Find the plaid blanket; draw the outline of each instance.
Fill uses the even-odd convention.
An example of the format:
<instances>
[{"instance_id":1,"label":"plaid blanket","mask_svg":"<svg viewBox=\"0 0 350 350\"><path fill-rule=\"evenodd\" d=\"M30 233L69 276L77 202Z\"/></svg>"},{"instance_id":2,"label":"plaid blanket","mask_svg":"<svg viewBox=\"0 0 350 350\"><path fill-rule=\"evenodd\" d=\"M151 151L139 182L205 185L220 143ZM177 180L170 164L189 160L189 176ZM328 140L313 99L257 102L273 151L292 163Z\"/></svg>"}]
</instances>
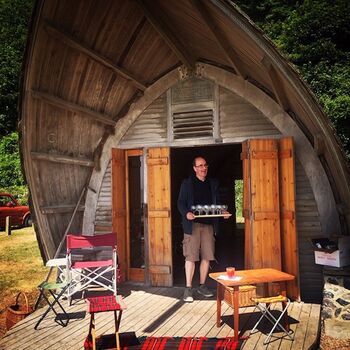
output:
<instances>
[{"instance_id":1,"label":"plaid blanket","mask_svg":"<svg viewBox=\"0 0 350 350\"><path fill-rule=\"evenodd\" d=\"M150 350L192 350L235 350L237 347L237 342L235 342L233 338L229 337L225 338L211 338L201 337L197 338L191 337L176 338L166 337L147 337L145 341L141 345L137 347L132 346L122 348L125 350L131 349Z\"/></svg>"},{"instance_id":2,"label":"plaid blanket","mask_svg":"<svg viewBox=\"0 0 350 350\"><path fill-rule=\"evenodd\" d=\"M239 343L234 341L233 337L220 338L190 337L145 337L137 338L134 332L120 333L121 350L126 350L235 350L239 348ZM97 349L106 349L115 348L115 334L112 334L102 336L97 339ZM84 349L88 350L92 349L92 344L91 340L85 339Z\"/></svg>"}]
</instances>

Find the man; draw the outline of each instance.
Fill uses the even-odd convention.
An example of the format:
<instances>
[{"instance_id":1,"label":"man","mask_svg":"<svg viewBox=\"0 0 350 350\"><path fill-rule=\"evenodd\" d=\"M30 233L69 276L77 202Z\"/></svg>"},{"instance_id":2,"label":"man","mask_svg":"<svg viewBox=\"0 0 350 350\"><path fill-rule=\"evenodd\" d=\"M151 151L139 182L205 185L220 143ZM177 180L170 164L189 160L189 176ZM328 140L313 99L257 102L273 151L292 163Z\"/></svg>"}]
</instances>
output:
<instances>
[{"instance_id":1,"label":"man","mask_svg":"<svg viewBox=\"0 0 350 350\"><path fill-rule=\"evenodd\" d=\"M201 260L199 269L200 275L200 285L197 292L205 297L209 297L213 296L213 292L208 289L205 284L209 269L210 261L215 260L215 242L214 233L218 233L218 218L195 218L194 214L191 210L191 206L196 205L203 205L218 204L219 200L219 184L216 180L207 178L208 169L208 165L204 157L196 157L193 162L193 166L194 174L182 181L178 199L178 208L182 216L182 223L184 232L183 247L183 252L185 259L185 266L186 286L183 298L185 302L193 302L192 280L195 272L195 262L199 260L199 252ZM224 218L228 218L231 214L227 213Z\"/></svg>"}]
</instances>

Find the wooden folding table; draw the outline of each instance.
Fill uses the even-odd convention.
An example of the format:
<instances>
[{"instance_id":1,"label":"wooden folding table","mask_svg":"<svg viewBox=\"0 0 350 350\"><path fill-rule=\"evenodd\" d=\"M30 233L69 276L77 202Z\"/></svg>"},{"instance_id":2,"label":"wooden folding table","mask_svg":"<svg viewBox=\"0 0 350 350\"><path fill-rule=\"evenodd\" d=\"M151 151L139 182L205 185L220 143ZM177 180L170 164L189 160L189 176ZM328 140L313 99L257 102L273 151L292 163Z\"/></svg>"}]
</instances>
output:
<instances>
[{"instance_id":1,"label":"wooden folding table","mask_svg":"<svg viewBox=\"0 0 350 350\"><path fill-rule=\"evenodd\" d=\"M280 294L286 296L286 282L289 281L294 280L295 276L272 268L264 268L262 269L236 270L233 280L226 277L226 272L209 273L209 277L213 279L217 282L217 327L220 327L221 323L221 303L224 296L225 288L230 287L234 288L233 303L234 329L234 338L237 342L239 338L239 287L245 285L264 284L266 292L268 289L268 283L278 282L280 285Z\"/></svg>"}]
</instances>

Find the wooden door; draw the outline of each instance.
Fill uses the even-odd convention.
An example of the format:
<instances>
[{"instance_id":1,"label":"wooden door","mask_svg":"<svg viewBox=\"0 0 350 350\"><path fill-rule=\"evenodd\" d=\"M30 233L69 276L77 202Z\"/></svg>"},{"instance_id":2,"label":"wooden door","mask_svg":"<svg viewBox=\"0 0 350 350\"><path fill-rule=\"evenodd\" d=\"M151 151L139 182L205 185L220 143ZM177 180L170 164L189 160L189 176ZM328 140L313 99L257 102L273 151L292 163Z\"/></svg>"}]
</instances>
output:
<instances>
[{"instance_id":1,"label":"wooden door","mask_svg":"<svg viewBox=\"0 0 350 350\"><path fill-rule=\"evenodd\" d=\"M244 174L245 186L246 187L244 204L248 206L249 216L249 227L245 233L250 236L247 239L249 246L246 246L249 259L248 264L245 268L260 268L269 267L281 269L280 219L279 200L278 163L278 140L260 140L249 140L244 148L248 150L247 157L244 161L249 163L242 168L248 170L248 174Z\"/></svg>"},{"instance_id":2,"label":"wooden door","mask_svg":"<svg viewBox=\"0 0 350 350\"><path fill-rule=\"evenodd\" d=\"M143 211L144 207L143 192L144 187L143 178L143 150L134 149L134 150L126 150L126 207L127 227L126 232L127 240L126 244L127 248L127 252L128 280L141 282L145 282L145 271L146 263L145 261L144 236L145 238L144 215Z\"/></svg>"},{"instance_id":3,"label":"wooden door","mask_svg":"<svg viewBox=\"0 0 350 350\"><path fill-rule=\"evenodd\" d=\"M299 275L298 250L298 245L296 225L295 194L295 165L293 139L291 138L284 138L279 140L279 172L281 220L281 236L282 258L282 270L295 276L296 276L295 280L288 283L287 288L288 295L295 300L300 300Z\"/></svg>"},{"instance_id":4,"label":"wooden door","mask_svg":"<svg viewBox=\"0 0 350 350\"><path fill-rule=\"evenodd\" d=\"M126 231L126 190L125 175L126 171L125 166L125 151L120 149L112 149L112 220L113 232L116 232L117 238L117 250L119 267L121 272L121 280L125 281L127 277L127 259L126 240L127 236Z\"/></svg>"},{"instance_id":5,"label":"wooden door","mask_svg":"<svg viewBox=\"0 0 350 350\"><path fill-rule=\"evenodd\" d=\"M243 143L242 150L244 186L244 197L243 201L245 221L245 269L271 267L296 275L296 281L288 284L288 295L299 300L298 267L297 236L295 222L295 180L293 150L293 143L292 138L284 138L279 140L275 139L263 139L249 140Z\"/></svg>"},{"instance_id":6,"label":"wooden door","mask_svg":"<svg viewBox=\"0 0 350 350\"><path fill-rule=\"evenodd\" d=\"M147 177L148 199L148 245L150 282L154 286L172 286L173 282L172 275L172 254L171 219L171 197L170 174L170 148L153 148L148 150L147 161Z\"/></svg>"}]
</instances>

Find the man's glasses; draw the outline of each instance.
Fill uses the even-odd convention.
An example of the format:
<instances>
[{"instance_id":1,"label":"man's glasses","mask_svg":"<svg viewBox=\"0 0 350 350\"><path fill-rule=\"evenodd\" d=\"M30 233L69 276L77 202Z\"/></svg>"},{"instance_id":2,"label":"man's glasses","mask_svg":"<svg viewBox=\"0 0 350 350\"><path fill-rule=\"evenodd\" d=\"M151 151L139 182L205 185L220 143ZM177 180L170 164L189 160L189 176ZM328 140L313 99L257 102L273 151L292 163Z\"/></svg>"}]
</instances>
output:
<instances>
[{"instance_id":1,"label":"man's glasses","mask_svg":"<svg viewBox=\"0 0 350 350\"><path fill-rule=\"evenodd\" d=\"M195 165L196 168L207 168L210 166L207 164L198 164L200 165Z\"/></svg>"}]
</instances>

